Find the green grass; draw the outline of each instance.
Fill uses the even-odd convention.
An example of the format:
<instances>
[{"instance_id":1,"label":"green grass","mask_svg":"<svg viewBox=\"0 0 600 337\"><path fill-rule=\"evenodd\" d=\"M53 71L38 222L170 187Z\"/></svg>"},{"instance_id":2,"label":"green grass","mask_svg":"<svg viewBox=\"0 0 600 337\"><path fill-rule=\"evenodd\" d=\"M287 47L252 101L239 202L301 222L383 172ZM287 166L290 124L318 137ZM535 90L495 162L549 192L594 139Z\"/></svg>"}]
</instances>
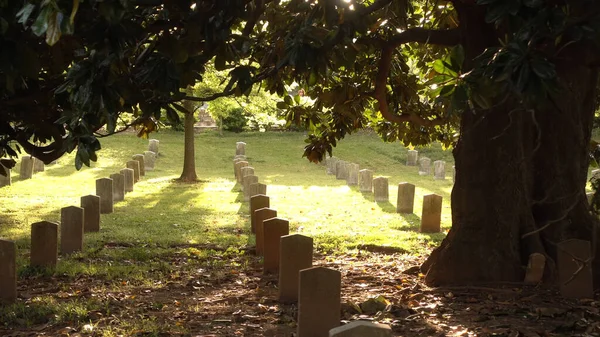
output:
<instances>
[{"instance_id":1,"label":"green grass","mask_svg":"<svg viewBox=\"0 0 600 337\"><path fill-rule=\"evenodd\" d=\"M290 221L291 231L313 236L319 253L335 255L351 252L363 244L390 246L414 255L424 255L444 237L444 233L424 234L418 233L423 195L433 193L443 195L442 228L445 233L450 226L450 193L452 186L452 156L437 145L420 149L420 154L447 161L447 181L435 181L432 176L418 176L416 167L405 167L407 149L397 143L384 143L372 133L359 133L342 140L334 151L334 156L373 170L375 175L388 177L390 185L390 203L374 203L372 194L364 194L327 174L324 166L310 163L301 157L305 143L303 133L252 133L219 135L213 131L196 135L196 168L201 181L195 184L182 184L175 181L182 169L183 133L162 131L152 136L160 141L160 156L153 171L149 171L124 201L116 204L114 213L102 216L100 233L85 234L85 251L68 257L60 257L56 270L38 270L28 267L31 224L40 220L59 221L61 207L79 205L81 196L95 193L95 180L119 171L132 156L147 149L147 140L136 138L134 134L120 134L103 139L98 162L79 171L74 170L73 155L66 156L30 180L20 181L18 177L19 165L13 169L13 186L0 188L0 237L15 240L18 247L18 266L20 279L59 278L61 291L70 291L71 284L83 280L101 281L103 293L115 288L124 291L133 286L157 287L158 281L173 278L182 270L203 266L217 270L214 277L221 277L218 270L226 268L244 268L248 261L238 249L254 245L254 238L249 231L248 204L243 199L234 178L232 161L236 141L245 141L248 160L262 183L267 184L267 193L279 216ZM28 303L29 309L21 308L24 303L0 308L0 321L6 326L27 326L46 320L84 324L89 321L88 312L99 309L95 299L57 299L46 295ZM395 212L397 184L406 181L417 185L414 214L402 215ZM133 330L164 331L159 323L145 319L124 322L103 330L105 337ZM178 263L183 258L192 262ZM205 245L216 249L202 249Z\"/></svg>"}]
</instances>

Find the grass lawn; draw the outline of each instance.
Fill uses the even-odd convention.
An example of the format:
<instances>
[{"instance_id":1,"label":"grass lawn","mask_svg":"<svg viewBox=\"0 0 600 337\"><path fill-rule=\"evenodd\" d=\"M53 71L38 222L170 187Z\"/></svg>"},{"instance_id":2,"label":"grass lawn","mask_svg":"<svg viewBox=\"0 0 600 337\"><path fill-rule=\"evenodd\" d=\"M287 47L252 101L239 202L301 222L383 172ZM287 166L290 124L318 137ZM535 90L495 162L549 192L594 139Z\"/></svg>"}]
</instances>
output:
<instances>
[{"instance_id":1,"label":"grass lawn","mask_svg":"<svg viewBox=\"0 0 600 337\"><path fill-rule=\"evenodd\" d=\"M345 254L360 254L357 246L391 246L397 251L416 256L425 254L443 238L444 234L422 234L418 233L422 195L436 192L444 197L443 214L443 231L450 227L449 193L452 187L451 170L446 181L436 181L430 176L418 176L416 167L405 167L406 149L397 143L384 143L371 133L356 134L340 142L334 153L336 157L373 170L376 176L388 176L390 184L390 203L374 203L372 194L365 194L326 173L324 166L313 164L301 157L304 144L302 133L252 133L219 135L209 131L196 135L196 166L201 181L196 184L175 183L182 166L183 134L163 130L153 137L160 140L160 154L155 170L148 172L124 201L116 204L114 213L102 216L100 233L85 234L85 251L69 257L60 257L56 270L33 270L28 266L31 224L40 220L59 221L60 208L79 204L80 196L95 194L95 180L121 170L132 155L146 150L148 142L128 132L103 139L98 162L79 171L74 170L73 155L66 156L29 180L19 181L19 165L13 169L13 185L0 189L0 237L15 240L18 248L19 289L22 297L17 304L0 308L0 329L25 329L42 324L80 327L95 320L94 314L109 315L110 292L129 293L142 287L165 290L169 279L177 278L179 274L204 268L215 273L213 281L233 270L244 270L257 259L244 253L245 249L254 245L254 238L249 232L248 206L233 178L232 160L236 141L245 141L248 160L262 183L267 184L272 208L277 209L279 216L290 220L291 231L313 236L318 253L330 260ZM156 333L167 330L172 333L193 329L185 326L166 326L156 320L119 318L123 321L95 325L96 335L113 336L141 331ZM416 184L415 214L403 215L395 213L396 185L405 181ZM451 169L451 154L435 145L421 150L433 160L443 159ZM96 296L76 296L82 291L80 282L90 282L88 290ZM154 305L162 307L159 299Z\"/></svg>"}]
</instances>

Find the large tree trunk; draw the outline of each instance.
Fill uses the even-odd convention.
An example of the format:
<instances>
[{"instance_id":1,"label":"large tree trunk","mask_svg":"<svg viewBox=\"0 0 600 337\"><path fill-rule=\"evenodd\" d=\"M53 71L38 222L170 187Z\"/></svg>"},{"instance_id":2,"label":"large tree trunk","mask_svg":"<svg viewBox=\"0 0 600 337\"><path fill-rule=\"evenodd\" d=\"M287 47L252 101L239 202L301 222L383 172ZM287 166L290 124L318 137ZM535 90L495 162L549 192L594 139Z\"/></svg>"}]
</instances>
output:
<instances>
[{"instance_id":1,"label":"large tree trunk","mask_svg":"<svg viewBox=\"0 0 600 337\"><path fill-rule=\"evenodd\" d=\"M195 168L195 163L194 128L195 120L193 112L193 105L185 101L184 105L190 113L186 113L184 119L184 159L183 170L179 180L183 182L197 182L197 176Z\"/></svg>"},{"instance_id":2,"label":"large tree trunk","mask_svg":"<svg viewBox=\"0 0 600 337\"><path fill-rule=\"evenodd\" d=\"M546 256L545 280L552 281L556 278L556 244L570 238L597 240L598 236L594 230L598 220L590 214L585 192L585 186L589 161L588 150L598 82L598 70L567 58L564 63L556 65L561 87L560 93L541 102L536 110L526 109L519 105L517 99L510 99L489 110L466 112L462 117L459 140L454 150L456 169L456 179L452 194L452 228L442 243L422 266L428 285L438 285L490 283L523 281L529 254L540 253ZM490 31L480 27L481 37L464 43L467 56L478 55L486 46L485 41L493 41ZM598 258L594 263L595 280L600 280L600 263ZM474 25L466 25L473 31Z\"/></svg>"}]
</instances>

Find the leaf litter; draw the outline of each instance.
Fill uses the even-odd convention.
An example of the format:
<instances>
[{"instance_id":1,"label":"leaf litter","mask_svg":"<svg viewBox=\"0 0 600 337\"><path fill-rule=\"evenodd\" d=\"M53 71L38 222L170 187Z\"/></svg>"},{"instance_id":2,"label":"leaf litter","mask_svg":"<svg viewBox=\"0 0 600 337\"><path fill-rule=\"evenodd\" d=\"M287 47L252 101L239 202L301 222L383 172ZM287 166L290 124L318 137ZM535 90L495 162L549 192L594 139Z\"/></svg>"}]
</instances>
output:
<instances>
[{"instance_id":1,"label":"leaf litter","mask_svg":"<svg viewBox=\"0 0 600 337\"><path fill-rule=\"evenodd\" d=\"M179 251L168 256L169 268L165 271L148 272L143 283L126 279L110 282L100 277L55 275L50 277L26 276L19 280L20 302L27 306L32 304L41 296L51 297L58 302L77 301L92 301L101 305L76 320L57 320L50 315L46 320L29 326L17 320L10 325L0 324L0 336L100 336L107 332L119 336L295 336L297 313L296 304L280 304L277 300L277 278L271 275L263 275L259 258L253 255L253 249L240 249L238 254L228 255L221 250L220 264L210 263ZM342 321L366 320L391 325L394 336L495 336L518 337L551 336L600 336L600 302L589 300L570 300L562 298L551 288L511 284L470 287L452 287L428 288L418 267L425 259L391 251L383 253L365 250L357 253L329 256L316 253L313 265L339 270L342 274Z\"/></svg>"}]
</instances>

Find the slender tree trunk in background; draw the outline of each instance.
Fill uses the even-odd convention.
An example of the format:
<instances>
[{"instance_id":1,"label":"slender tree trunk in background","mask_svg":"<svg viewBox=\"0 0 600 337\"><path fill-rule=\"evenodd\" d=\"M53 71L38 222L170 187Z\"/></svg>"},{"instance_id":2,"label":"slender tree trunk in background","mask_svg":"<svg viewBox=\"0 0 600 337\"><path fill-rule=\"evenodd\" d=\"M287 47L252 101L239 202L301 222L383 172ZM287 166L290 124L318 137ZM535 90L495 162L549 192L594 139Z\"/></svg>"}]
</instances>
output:
<instances>
[{"instance_id":1,"label":"slender tree trunk in background","mask_svg":"<svg viewBox=\"0 0 600 337\"><path fill-rule=\"evenodd\" d=\"M506 281L522 283L529 255L533 253L545 254L547 260L544 277L546 281L556 282L557 243L572 238L592 241L598 239L598 220L590 214L585 192L589 160L588 150L596 104L599 71L585 65L585 55L578 49L556 67L562 91L539 104L540 108L532 111L519 106L516 100L509 100L489 110L465 112L461 121L460 138L453 152L456 163L456 181L451 195L452 227L448 235L422 266L428 285L493 283ZM495 38L485 26L470 23L469 30L481 32L479 37L471 35L469 41L463 44L468 60L478 54L487 46L486 42L495 43ZM593 261L595 281L600 280L600 258ZM471 13L471 17L461 17L461 21L481 17L482 13ZM594 256L600 256L599 244Z\"/></svg>"},{"instance_id":2,"label":"slender tree trunk in background","mask_svg":"<svg viewBox=\"0 0 600 337\"><path fill-rule=\"evenodd\" d=\"M183 182L195 182L198 180L195 167L195 155L194 136L195 138L194 127L195 122L194 113L194 106L192 102L184 100L183 105L190 113L186 113L184 119L184 159L183 170L179 180Z\"/></svg>"}]
</instances>

